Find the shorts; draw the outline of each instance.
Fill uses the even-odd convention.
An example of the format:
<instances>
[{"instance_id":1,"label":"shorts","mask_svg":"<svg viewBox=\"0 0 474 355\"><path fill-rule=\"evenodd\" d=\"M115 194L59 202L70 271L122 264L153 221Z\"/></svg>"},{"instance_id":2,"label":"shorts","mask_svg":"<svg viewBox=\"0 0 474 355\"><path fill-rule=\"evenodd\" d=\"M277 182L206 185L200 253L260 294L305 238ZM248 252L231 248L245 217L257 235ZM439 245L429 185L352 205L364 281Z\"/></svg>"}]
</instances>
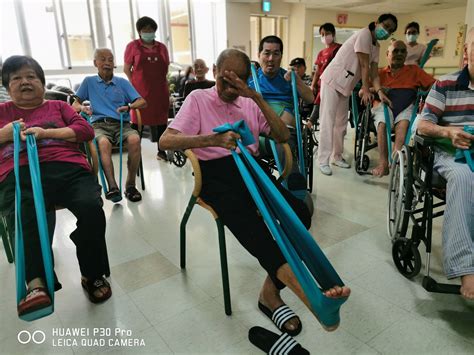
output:
<instances>
[{"instance_id":1,"label":"shorts","mask_svg":"<svg viewBox=\"0 0 474 355\"><path fill-rule=\"evenodd\" d=\"M106 137L113 145L118 145L120 138L120 123L118 120L108 119L106 120L92 123L95 134L96 139L99 141L102 136ZM123 137L122 141L125 142L129 136L134 135L139 135L138 131L130 127L130 122L123 122Z\"/></svg>"},{"instance_id":2,"label":"shorts","mask_svg":"<svg viewBox=\"0 0 474 355\"><path fill-rule=\"evenodd\" d=\"M390 107L388 107L388 110L392 127L402 120L410 121L413 111L413 104L410 104L407 108L400 112L394 120L392 111ZM376 129L380 123L385 123L385 119L383 107L383 104L379 104L379 105L371 110Z\"/></svg>"}]
</instances>

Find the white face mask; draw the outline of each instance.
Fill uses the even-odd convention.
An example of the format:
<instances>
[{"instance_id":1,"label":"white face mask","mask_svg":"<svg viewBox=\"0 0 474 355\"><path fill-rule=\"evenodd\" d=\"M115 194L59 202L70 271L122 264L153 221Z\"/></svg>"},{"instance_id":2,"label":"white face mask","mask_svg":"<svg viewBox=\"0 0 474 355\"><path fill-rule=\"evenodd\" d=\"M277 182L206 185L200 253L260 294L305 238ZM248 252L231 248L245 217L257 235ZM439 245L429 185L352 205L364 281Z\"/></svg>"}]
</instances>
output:
<instances>
[{"instance_id":1,"label":"white face mask","mask_svg":"<svg viewBox=\"0 0 474 355\"><path fill-rule=\"evenodd\" d=\"M412 43L416 42L417 38L418 38L418 34L406 34L406 38L408 43Z\"/></svg>"},{"instance_id":2,"label":"white face mask","mask_svg":"<svg viewBox=\"0 0 474 355\"><path fill-rule=\"evenodd\" d=\"M332 34L326 34L325 36L321 36L321 42L326 45L330 45L329 44L333 43L334 39Z\"/></svg>"}]
</instances>

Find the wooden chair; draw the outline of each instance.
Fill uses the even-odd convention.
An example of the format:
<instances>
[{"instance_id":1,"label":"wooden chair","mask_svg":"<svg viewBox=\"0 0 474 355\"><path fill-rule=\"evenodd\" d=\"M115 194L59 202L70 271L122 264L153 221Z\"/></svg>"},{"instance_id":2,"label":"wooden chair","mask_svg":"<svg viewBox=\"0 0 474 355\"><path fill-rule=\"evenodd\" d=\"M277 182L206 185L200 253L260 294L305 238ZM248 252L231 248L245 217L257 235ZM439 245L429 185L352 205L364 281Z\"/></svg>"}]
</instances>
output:
<instances>
[{"instance_id":1,"label":"wooden chair","mask_svg":"<svg viewBox=\"0 0 474 355\"><path fill-rule=\"evenodd\" d=\"M229 280L226 249L224 225L215 210L203 200L200 196L202 185L202 176L199 161L192 151L188 149L184 153L192 164L194 179L194 188L186 209L180 224L180 267L185 270L186 264L186 225L193 209L195 204L199 205L210 212L216 223L217 227L219 244L221 267L222 280L224 297L224 306L226 315L232 315ZM285 143L283 146L285 154L285 166L280 179L284 179L288 175L291 170L292 164L292 154L289 145Z\"/></svg>"}]
</instances>

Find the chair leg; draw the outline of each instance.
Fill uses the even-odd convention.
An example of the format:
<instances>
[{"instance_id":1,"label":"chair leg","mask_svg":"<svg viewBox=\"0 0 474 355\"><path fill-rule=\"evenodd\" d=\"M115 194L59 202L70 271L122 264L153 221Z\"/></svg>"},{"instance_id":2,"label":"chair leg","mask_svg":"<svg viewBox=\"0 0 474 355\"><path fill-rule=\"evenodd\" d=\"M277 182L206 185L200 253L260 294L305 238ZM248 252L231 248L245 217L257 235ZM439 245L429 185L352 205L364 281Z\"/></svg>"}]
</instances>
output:
<instances>
[{"instance_id":1,"label":"chair leg","mask_svg":"<svg viewBox=\"0 0 474 355\"><path fill-rule=\"evenodd\" d=\"M138 175L139 175L141 182L141 187L144 192L145 188L145 183L143 169L143 161L141 156L140 155L140 159L139 168L137 174Z\"/></svg>"},{"instance_id":2,"label":"chair leg","mask_svg":"<svg viewBox=\"0 0 474 355\"><path fill-rule=\"evenodd\" d=\"M220 254L222 279L223 286L224 302L225 311L226 315L232 315L231 303L228 270L227 258L226 251L225 234L223 222L217 217L216 222L218 230L218 234Z\"/></svg>"},{"instance_id":3,"label":"chair leg","mask_svg":"<svg viewBox=\"0 0 474 355\"><path fill-rule=\"evenodd\" d=\"M8 231L8 227L6 224L6 219L5 217L1 217L0 226L0 234L1 234L4 247L8 262L13 264L14 259L13 255L13 251L10 242Z\"/></svg>"},{"instance_id":4,"label":"chair leg","mask_svg":"<svg viewBox=\"0 0 474 355\"><path fill-rule=\"evenodd\" d=\"M181 269L185 269L186 265L186 225L191 213L194 206L197 200L196 196L191 196L186 209L185 214L184 214L180 224L180 265Z\"/></svg>"}]
</instances>

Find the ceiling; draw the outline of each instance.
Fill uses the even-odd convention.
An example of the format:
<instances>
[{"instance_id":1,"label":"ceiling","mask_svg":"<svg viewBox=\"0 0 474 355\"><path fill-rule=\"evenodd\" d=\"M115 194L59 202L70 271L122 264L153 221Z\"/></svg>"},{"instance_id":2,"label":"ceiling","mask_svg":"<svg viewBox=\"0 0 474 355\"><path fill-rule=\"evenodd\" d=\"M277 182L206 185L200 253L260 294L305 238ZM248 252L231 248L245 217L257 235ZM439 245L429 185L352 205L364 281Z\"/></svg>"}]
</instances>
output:
<instances>
[{"instance_id":1,"label":"ceiling","mask_svg":"<svg viewBox=\"0 0 474 355\"><path fill-rule=\"evenodd\" d=\"M364 13L375 13L377 14L390 12L397 14L420 13L424 11L430 11L440 9L446 9L466 6L468 0L273 0L273 2L280 2L305 4L307 8L346 11ZM257 0L240 0L239 2L261 2Z\"/></svg>"}]
</instances>

